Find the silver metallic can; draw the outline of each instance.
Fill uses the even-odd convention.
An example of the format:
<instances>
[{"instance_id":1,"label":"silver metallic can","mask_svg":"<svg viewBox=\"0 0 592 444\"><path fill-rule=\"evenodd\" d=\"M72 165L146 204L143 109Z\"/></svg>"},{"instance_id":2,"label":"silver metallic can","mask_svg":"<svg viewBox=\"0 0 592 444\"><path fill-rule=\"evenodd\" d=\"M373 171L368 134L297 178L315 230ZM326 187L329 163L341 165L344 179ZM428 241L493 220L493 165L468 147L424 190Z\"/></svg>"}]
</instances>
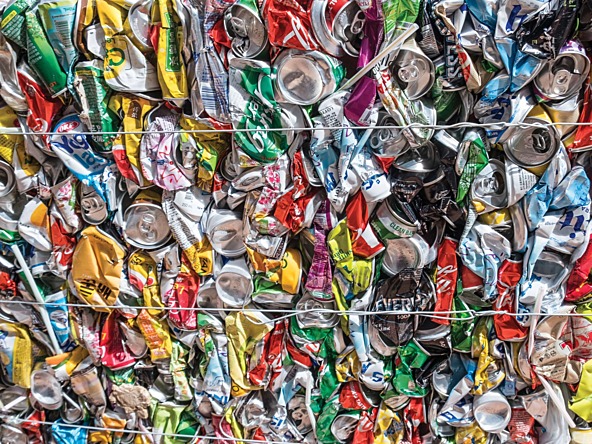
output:
<instances>
[{"instance_id":1,"label":"silver metallic can","mask_svg":"<svg viewBox=\"0 0 592 444\"><path fill-rule=\"evenodd\" d=\"M150 13L153 2L152 0L143 0L135 3L130 7L126 23L124 26L129 26L133 42L137 44L142 51L149 51L152 47L150 40Z\"/></svg>"},{"instance_id":2,"label":"silver metallic can","mask_svg":"<svg viewBox=\"0 0 592 444\"><path fill-rule=\"evenodd\" d=\"M106 220L108 215L107 206L104 200L99 196L94 188L83 183L81 183L80 190L80 204L82 217L86 223L93 225L98 225L102 223Z\"/></svg>"},{"instance_id":3,"label":"silver metallic can","mask_svg":"<svg viewBox=\"0 0 592 444\"><path fill-rule=\"evenodd\" d=\"M579 98L579 94L576 94L560 102L552 102L544 103L543 106L550 119L554 122L567 122L574 123L578 122L582 106L582 102ZM575 125L556 125L555 127L563 139L577 128Z\"/></svg>"},{"instance_id":4,"label":"silver metallic can","mask_svg":"<svg viewBox=\"0 0 592 444\"><path fill-rule=\"evenodd\" d=\"M559 134L554 127L528 127L528 128L516 130L512 134L504 144L504 150L509 159L518 165L538 175L542 174L551 160L555 156L560 144L560 139ZM546 125L549 121L536 117L528 117L524 119L524 123L537 123Z\"/></svg>"},{"instance_id":5,"label":"silver metallic can","mask_svg":"<svg viewBox=\"0 0 592 444\"><path fill-rule=\"evenodd\" d=\"M289 49L281 52L274 62L275 80L274 84L278 97L278 101L291 103L299 105L312 105L335 91L344 76L344 69L339 60L318 51L312 51L306 52L293 49Z\"/></svg>"},{"instance_id":6,"label":"silver metallic can","mask_svg":"<svg viewBox=\"0 0 592 444\"><path fill-rule=\"evenodd\" d=\"M335 313L321 311L324 310L335 310L336 308L334 301L314 298L310 293L306 293L298 302L295 309L301 312L295 316L300 327L301 328L333 328L339 321L339 316Z\"/></svg>"},{"instance_id":7,"label":"silver metallic can","mask_svg":"<svg viewBox=\"0 0 592 444\"><path fill-rule=\"evenodd\" d=\"M340 443L344 443L348 442L350 438L353 434L358 425L360 418L360 413L345 413L337 416L331 425L331 433Z\"/></svg>"},{"instance_id":8,"label":"silver metallic can","mask_svg":"<svg viewBox=\"0 0 592 444\"><path fill-rule=\"evenodd\" d=\"M365 16L358 3L352 0L313 0L310 10L310 14L313 33L325 52L336 57L341 57L347 54L354 57L359 55L365 21Z\"/></svg>"},{"instance_id":9,"label":"silver metallic can","mask_svg":"<svg viewBox=\"0 0 592 444\"><path fill-rule=\"evenodd\" d=\"M470 198L478 213L485 213L506 207L508 202L505 165L500 160L492 159L474 179L470 191Z\"/></svg>"},{"instance_id":10,"label":"silver metallic can","mask_svg":"<svg viewBox=\"0 0 592 444\"><path fill-rule=\"evenodd\" d=\"M133 202L126 210L124 216L124 227L123 232L125 240L131 245L148 250L159 248L169 241L171 234L168 221L161 205L161 195L153 189L147 189L141 191L135 198Z\"/></svg>"},{"instance_id":11,"label":"silver metallic can","mask_svg":"<svg viewBox=\"0 0 592 444\"><path fill-rule=\"evenodd\" d=\"M415 219L410 218L402 208L403 204L393 197L383 201L378 208L374 217L371 221L372 226L380 238L384 240L390 239L405 238L411 237L417 232L419 224Z\"/></svg>"},{"instance_id":12,"label":"silver metallic can","mask_svg":"<svg viewBox=\"0 0 592 444\"><path fill-rule=\"evenodd\" d=\"M386 158L391 158L399 156L410 148L408 141L400 130L395 128L378 128L373 130L368 143L372 151L376 156ZM397 123L392 116L382 109L378 114L377 127L397 126Z\"/></svg>"},{"instance_id":13,"label":"silver metallic can","mask_svg":"<svg viewBox=\"0 0 592 444\"><path fill-rule=\"evenodd\" d=\"M16 189L16 181L14 171L12 167L7 163L0 160L0 199L5 200L11 200L19 193Z\"/></svg>"},{"instance_id":14,"label":"silver metallic can","mask_svg":"<svg viewBox=\"0 0 592 444\"><path fill-rule=\"evenodd\" d=\"M440 159L438 149L433 143L428 141L428 142L421 146L412 148L399 156L392 165L398 170L422 174L430 173L438 168L440 164Z\"/></svg>"},{"instance_id":15,"label":"silver metallic can","mask_svg":"<svg viewBox=\"0 0 592 444\"><path fill-rule=\"evenodd\" d=\"M534 80L534 91L536 96L539 101L557 100L562 100L575 94L579 91L588 76L590 68L590 62L583 47L578 41L567 41L557 57L546 62L540 72Z\"/></svg>"},{"instance_id":16,"label":"silver metallic can","mask_svg":"<svg viewBox=\"0 0 592 444\"><path fill-rule=\"evenodd\" d=\"M251 0L240 0L225 10L224 18L224 27L227 33L232 40L231 48L233 52L237 57L253 58L261 54L268 46L268 39L267 32L258 11L255 1Z\"/></svg>"},{"instance_id":17,"label":"silver metallic can","mask_svg":"<svg viewBox=\"0 0 592 444\"><path fill-rule=\"evenodd\" d=\"M55 376L48 370L37 370L31 373L31 388L30 395L34 403L36 403L42 407L49 410L58 410L63 404L62 388Z\"/></svg>"},{"instance_id":18,"label":"silver metallic can","mask_svg":"<svg viewBox=\"0 0 592 444\"><path fill-rule=\"evenodd\" d=\"M247 250L243 240L243 222L239 214L229 210L221 209L212 209L208 215L204 225L204 230L215 251L224 256L234 258L242 255Z\"/></svg>"},{"instance_id":19,"label":"silver metallic can","mask_svg":"<svg viewBox=\"0 0 592 444\"><path fill-rule=\"evenodd\" d=\"M391 239L387 241L386 250L383 257L382 268L383 272L389 276L393 276L406 268L424 268L426 259L429 248L428 244L417 234L408 238Z\"/></svg>"},{"instance_id":20,"label":"silver metallic can","mask_svg":"<svg viewBox=\"0 0 592 444\"><path fill-rule=\"evenodd\" d=\"M435 80L435 70L433 62L427 57L419 47L414 39L409 39L402 46L392 66L394 73L394 77L403 89L410 100L415 100L425 95L431 88Z\"/></svg>"},{"instance_id":21,"label":"silver metallic can","mask_svg":"<svg viewBox=\"0 0 592 444\"><path fill-rule=\"evenodd\" d=\"M494 391L490 391L482 395L475 397L473 403L473 413L477 422L482 429L489 433L499 433L505 429L509 422L511 417L511 406L505 397L500 392Z\"/></svg>"}]
</instances>

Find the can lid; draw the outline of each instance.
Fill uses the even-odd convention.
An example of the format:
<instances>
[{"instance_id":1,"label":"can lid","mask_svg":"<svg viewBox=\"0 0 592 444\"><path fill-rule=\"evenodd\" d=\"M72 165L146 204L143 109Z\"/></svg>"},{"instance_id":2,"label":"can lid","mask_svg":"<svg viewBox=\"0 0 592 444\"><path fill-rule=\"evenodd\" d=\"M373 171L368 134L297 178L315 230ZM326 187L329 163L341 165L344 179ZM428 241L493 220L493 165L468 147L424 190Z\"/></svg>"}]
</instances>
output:
<instances>
[{"instance_id":1,"label":"can lid","mask_svg":"<svg viewBox=\"0 0 592 444\"><path fill-rule=\"evenodd\" d=\"M478 424L485 431L491 433L498 433L505 429L509 422L511 417L511 406L505 397L497 391L490 391L482 395L475 397L473 403L473 413Z\"/></svg>"},{"instance_id":2,"label":"can lid","mask_svg":"<svg viewBox=\"0 0 592 444\"><path fill-rule=\"evenodd\" d=\"M508 193L506 181L506 169L504 163L493 158L478 174L471 185L470 194L470 198L478 213L483 213L490 212L497 209L505 208L508 203Z\"/></svg>"},{"instance_id":3,"label":"can lid","mask_svg":"<svg viewBox=\"0 0 592 444\"><path fill-rule=\"evenodd\" d=\"M243 223L237 214L229 210L217 210L211 210L208 216L205 230L213 249L220 254L227 257L238 257L245 253L246 249L243 239Z\"/></svg>"},{"instance_id":4,"label":"can lid","mask_svg":"<svg viewBox=\"0 0 592 444\"><path fill-rule=\"evenodd\" d=\"M253 284L247 264L244 258L239 258L228 261L222 268L216 279L215 285L218 297L227 305L233 307L241 307L245 305L250 301L250 297L253 291Z\"/></svg>"},{"instance_id":5,"label":"can lid","mask_svg":"<svg viewBox=\"0 0 592 444\"><path fill-rule=\"evenodd\" d=\"M335 304L333 300L323 300L315 298L309 293L306 293L298 302L296 305L296 310L303 311L295 316L300 327L301 328L333 328L339 321L339 316L335 313L328 313L321 310L335 310Z\"/></svg>"},{"instance_id":6,"label":"can lid","mask_svg":"<svg viewBox=\"0 0 592 444\"><path fill-rule=\"evenodd\" d=\"M63 402L62 388L58 381L53 374L53 373L47 370L37 370L31 373L31 386L30 391L32 398L43 407L49 410L57 410L62 406Z\"/></svg>"},{"instance_id":7,"label":"can lid","mask_svg":"<svg viewBox=\"0 0 592 444\"><path fill-rule=\"evenodd\" d=\"M402 48L399 53L394 63L396 71L396 75L398 82L402 84L409 99L416 100L426 94L430 89L435 81L434 66L431 60L421 53L419 49L413 51Z\"/></svg>"},{"instance_id":8,"label":"can lid","mask_svg":"<svg viewBox=\"0 0 592 444\"><path fill-rule=\"evenodd\" d=\"M420 147L409 149L398 157L393 164L394 167L400 170L419 173L427 173L436 170L440 164L440 157L436 147L432 142L428 142Z\"/></svg>"},{"instance_id":9,"label":"can lid","mask_svg":"<svg viewBox=\"0 0 592 444\"><path fill-rule=\"evenodd\" d=\"M150 249L155 249L165 244L171 238L171 233L167 218L161 207L152 203L133 203L125 212L124 218L125 224L123 234L126 241L130 244L139 248Z\"/></svg>"},{"instance_id":10,"label":"can lid","mask_svg":"<svg viewBox=\"0 0 592 444\"><path fill-rule=\"evenodd\" d=\"M302 105L310 105L319 101L323 95L324 89L324 84L318 63L309 57L297 53L293 53L288 57L284 58L277 67L277 72L276 77L278 86L282 95L291 103Z\"/></svg>"}]
</instances>

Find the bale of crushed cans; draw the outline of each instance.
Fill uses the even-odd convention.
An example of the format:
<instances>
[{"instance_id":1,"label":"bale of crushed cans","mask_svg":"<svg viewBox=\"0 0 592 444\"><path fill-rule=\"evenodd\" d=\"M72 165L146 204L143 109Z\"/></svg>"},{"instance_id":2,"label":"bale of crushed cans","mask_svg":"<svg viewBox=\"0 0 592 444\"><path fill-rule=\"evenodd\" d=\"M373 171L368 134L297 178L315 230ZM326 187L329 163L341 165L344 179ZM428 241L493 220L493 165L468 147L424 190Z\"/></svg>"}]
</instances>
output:
<instances>
[{"instance_id":1,"label":"bale of crushed cans","mask_svg":"<svg viewBox=\"0 0 592 444\"><path fill-rule=\"evenodd\" d=\"M592 88L588 48L592 48L592 1L466 0L297 0L13 0L0 3L0 444L76 443L209 443L434 444L441 443L584 444L592 442L592 236L590 185L592 173Z\"/></svg>"}]
</instances>

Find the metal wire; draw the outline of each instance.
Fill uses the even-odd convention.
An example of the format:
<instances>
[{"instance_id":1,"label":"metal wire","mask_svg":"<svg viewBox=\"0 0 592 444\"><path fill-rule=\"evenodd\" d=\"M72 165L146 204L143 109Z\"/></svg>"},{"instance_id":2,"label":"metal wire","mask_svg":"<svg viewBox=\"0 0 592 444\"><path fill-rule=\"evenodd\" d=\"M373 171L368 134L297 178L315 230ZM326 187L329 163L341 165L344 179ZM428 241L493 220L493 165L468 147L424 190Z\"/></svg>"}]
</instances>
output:
<instances>
[{"instance_id":1,"label":"metal wire","mask_svg":"<svg viewBox=\"0 0 592 444\"><path fill-rule=\"evenodd\" d=\"M120 429L105 427L100 427L83 425L71 424L64 422L33 420L23 419L8 415L0 415L0 418L7 418L11 420L9 423L29 423L47 425L59 424L60 427L75 428L80 428L95 431L107 431L116 433L129 434L151 435L191 439L206 439L218 441L228 440L227 441L263 444L299 444L299 442L279 441L263 441L250 439L231 437L224 437L201 435L188 435L172 433L156 432L138 430Z\"/></svg>"},{"instance_id":2,"label":"metal wire","mask_svg":"<svg viewBox=\"0 0 592 444\"><path fill-rule=\"evenodd\" d=\"M429 317L437 317L441 315L457 315L468 314L477 317L481 316L506 315L517 317L526 316L566 316L579 317L592 316L592 313L588 314L571 312L563 313L554 313L535 312L515 313L502 310L483 310L479 311L470 309L466 310L424 311L392 310L377 311L373 310L340 310L334 309L314 308L305 310L301 309L260 309L252 307L243 307L239 308L231 307L226 308L204 307L170 307L164 306L160 307L142 306L116 305L100 305L95 306L82 303L67 303L49 302L41 303L37 301L1 300L0 305L5 304L62 307L85 308L128 309L138 310L177 311L227 312L246 312L279 313L287 314L287 316L293 316L312 312L339 315L349 315L370 316L378 314L381 315L413 315ZM462 321L469 318L450 318L452 319Z\"/></svg>"},{"instance_id":3,"label":"metal wire","mask_svg":"<svg viewBox=\"0 0 592 444\"><path fill-rule=\"evenodd\" d=\"M559 126L592 126L592 122L566 122L528 123L524 122L516 123L507 122L489 123L459 122L460 123L440 125L419 124L413 123L406 125L388 125L366 126L353 125L308 127L268 128L246 128L198 129L184 130L180 129L171 131L159 130L150 131L146 130L138 131L110 131L102 132L86 131L69 133L50 131L39 132L27 131L23 131L17 128L11 130L8 128L0 128L0 135L34 135L41 136L64 135L68 136L79 135L97 136L116 135L170 134L187 133L193 134L208 133L239 133L262 132L305 131L352 129L358 130L377 129L396 129L400 130L409 129L432 129L436 130L441 129L480 128L486 129L515 128L545 128Z\"/></svg>"}]
</instances>

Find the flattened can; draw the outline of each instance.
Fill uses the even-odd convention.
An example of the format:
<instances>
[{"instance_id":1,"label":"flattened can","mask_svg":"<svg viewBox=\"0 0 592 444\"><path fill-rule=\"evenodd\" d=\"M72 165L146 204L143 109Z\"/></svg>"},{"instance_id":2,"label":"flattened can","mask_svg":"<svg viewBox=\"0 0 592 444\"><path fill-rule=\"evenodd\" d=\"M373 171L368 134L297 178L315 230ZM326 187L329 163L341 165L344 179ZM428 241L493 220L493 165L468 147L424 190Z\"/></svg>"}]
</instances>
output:
<instances>
[{"instance_id":1,"label":"flattened can","mask_svg":"<svg viewBox=\"0 0 592 444\"><path fill-rule=\"evenodd\" d=\"M152 0L143 0L135 3L130 7L127 19L124 25L125 30L130 32L126 33L131 36L132 41L137 44L138 48L144 52L152 50L152 45L150 41L150 12L153 2Z\"/></svg>"},{"instance_id":2,"label":"flattened can","mask_svg":"<svg viewBox=\"0 0 592 444\"><path fill-rule=\"evenodd\" d=\"M155 249L162 246L167 243L171 236L171 233L166 215L162 209L161 202L161 197L159 193L153 189L147 189L141 191L136 197L133 202L126 210L124 216L124 227L123 232L125 240L131 245L148 250Z\"/></svg>"},{"instance_id":3,"label":"flattened can","mask_svg":"<svg viewBox=\"0 0 592 444\"><path fill-rule=\"evenodd\" d=\"M385 253L383 257L382 268L383 272L389 276L393 276L397 274L405 268L424 268L429 247L425 240L418 235L407 238L391 239L386 242L387 246Z\"/></svg>"},{"instance_id":4,"label":"flattened can","mask_svg":"<svg viewBox=\"0 0 592 444\"><path fill-rule=\"evenodd\" d=\"M18 192L16 188L16 181L14 171L11 166L7 163L0 160L0 200L5 201L14 200Z\"/></svg>"},{"instance_id":5,"label":"flattened can","mask_svg":"<svg viewBox=\"0 0 592 444\"><path fill-rule=\"evenodd\" d=\"M331 425L331 434L341 443L347 443L350 439L354 433L360 421L360 413L345 413L337 416Z\"/></svg>"},{"instance_id":6,"label":"flattened can","mask_svg":"<svg viewBox=\"0 0 592 444\"><path fill-rule=\"evenodd\" d=\"M291 103L299 105L312 105L336 91L345 74L345 69L339 60L317 51L306 52L292 49L282 51L276 59L273 66L275 74L274 86L279 96L278 101Z\"/></svg>"},{"instance_id":7,"label":"flattened can","mask_svg":"<svg viewBox=\"0 0 592 444\"><path fill-rule=\"evenodd\" d=\"M419 47L414 39L409 39L404 43L395 60L392 67L397 81L404 90L410 100L415 100L425 95L431 88L435 80L435 68L433 63L423 52Z\"/></svg>"},{"instance_id":8,"label":"flattened can","mask_svg":"<svg viewBox=\"0 0 592 444\"><path fill-rule=\"evenodd\" d=\"M336 310L334 301L315 298L310 293L306 293L298 302L295 309L301 312L295 316L300 328L331 328L338 324L339 320L339 316L334 312L324 310Z\"/></svg>"},{"instance_id":9,"label":"flattened can","mask_svg":"<svg viewBox=\"0 0 592 444\"><path fill-rule=\"evenodd\" d=\"M486 213L507 207L508 197L506 179L506 172L504 164L500 160L492 159L475 178L471 185L470 198L476 210L479 214Z\"/></svg>"},{"instance_id":10,"label":"flattened can","mask_svg":"<svg viewBox=\"0 0 592 444\"><path fill-rule=\"evenodd\" d=\"M328 19L327 24L328 28L331 33L340 43L345 52L349 55L355 57L359 55L365 20L365 15L355 0L329 0L327 4L327 11L325 15Z\"/></svg>"},{"instance_id":11,"label":"flattened can","mask_svg":"<svg viewBox=\"0 0 592 444\"><path fill-rule=\"evenodd\" d=\"M548 127L530 127L513 132L509 138L504 144L504 150L509 159L521 167L526 169L538 175L542 175L551 160L555 156L560 144L560 137L555 127L550 126ZM530 124L541 124L545 125L549 123L548 119L543 119L539 117L526 117L523 123Z\"/></svg>"},{"instance_id":12,"label":"flattened can","mask_svg":"<svg viewBox=\"0 0 592 444\"><path fill-rule=\"evenodd\" d=\"M418 230L418 223L416 219L411 217L403 210L401 201L392 196L380 205L377 210L374 218L371 222L372 226L382 240L412 237Z\"/></svg>"},{"instance_id":13,"label":"flattened can","mask_svg":"<svg viewBox=\"0 0 592 444\"><path fill-rule=\"evenodd\" d=\"M107 219L108 215L107 206L104 200L97 194L96 190L82 182L81 181L80 194L80 204L82 217L87 224L95 225L99 225Z\"/></svg>"},{"instance_id":14,"label":"flattened can","mask_svg":"<svg viewBox=\"0 0 592 444\"><path fill-rule=\"evenodd\" d=\"M543 106L545 110L552 122L565 122L574 123L578 122L582 105L578 94L574 94L574 95L560 102L552 102L544 103ZM559 133L562 139L571 134L577 127L574 125L556 125L555 127Z\"/></svg>"},{"instance_id":15,"label":"flattened can","mask_svg":"<svg viewBox=\"0 0 592 444\"><path fill-rule=\"evenodd\" d=\"M542 69L533 82L535 95L538 101L561 100L565 99L575 94L580 90L588 75L590 68L590 62L583 47L578 41L567 41L557 57L546 62Z\"/></svg>"},{"instance_id":16,"label":"flattened can","mask_svg":"<svg viewBox=\"0 0 592 444\"><path fill-rule=\"evenodd\" d=\"M408 150L410 146L407 140L401 131L396 128L379 128L373 130L368 142L372 151L377 157L390 158L396 157ZM377 127L384 127L397 126L397 123L392 116L382 109L378 114Z\"/></svg>"},{"instance_id":17,"label":"flattened can","mask_svg":"<svg viewBox=\"0 0 592 444\"><path fill-rule=\"evenodd\" d=\"M46 370L37 370L31 373L31 385L30 398L33 402L48 410L58 410L63 404L62 388L53 374Z\"/></svg>"},{"instance_id":18,"label":"flattened can","mask_svg":"<svg viewBox=\"0 0 592 444\"><path fill-rule=\"evenodd\" d=\"M267 32L258 11L257 6L254 0L240 0L231 6L225 11L223 23L227 33L232 40L231 48L234 54L238 57L254 58L261 54L268 46L268 42Z\"/></svg>"},{"instance_id":19,"label":"flattened can","mask_svg":"<svg viewBox=\"0 0 592 444\"><path fill-rule=\"evenodd\" d=\"M505 429L511 418L511 408L505 396L496 391L490 391L475 398L473 402L473 413L477 422L482 429L489 433L499 433Z\"/></svg>"}]
</instances>

